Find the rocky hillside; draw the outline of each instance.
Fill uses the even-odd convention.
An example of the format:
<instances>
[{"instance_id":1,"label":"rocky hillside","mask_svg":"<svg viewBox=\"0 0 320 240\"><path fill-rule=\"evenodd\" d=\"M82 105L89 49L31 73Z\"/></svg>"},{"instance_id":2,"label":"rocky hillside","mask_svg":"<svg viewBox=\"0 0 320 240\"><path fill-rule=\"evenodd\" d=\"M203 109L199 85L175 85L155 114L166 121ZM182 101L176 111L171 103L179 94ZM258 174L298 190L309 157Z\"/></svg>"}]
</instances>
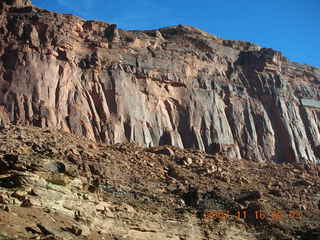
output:
<instances>
[{"instance_id":1,"label":"rocky hillside","mask_svg":"<svg viewBox=\"0 0 320 240\"><path fill-rule=\"evenodd\" d=\"M133 144L103 145L71 134L46 128L8 126L0 130L0 240L24 240L29 239L52 240L213 240L320 240L320 181L319 177L320 169L305 170L303 164L280 164L228 159L219 154L212 155L196 150L184 150L170 146L143 148Z\"/></svg>"},{"instance_id":2,"label":"rocky hillside","mask_svg":"<svg viewBox=\"0 0 320 240\"><path fill-rule=\"evenodd\" d=\"M0 3L0 118L2 122L60 129L101 142L109 144L131 142L146 146L172 145L177 147L203 150L209 153L223 152L230 157L266 161L315 163L319 162L320 150L320 134L319 130L320 106L319 97L320 69L291 62L280 53L271 49L266 49L247 42L223 40L192 27L182 25L147 31L126 31L118 29L116 25L94 21L87 21L71 15L54 13L35 7L27 0L5 0Z\"/></svg>"}]
</instances>

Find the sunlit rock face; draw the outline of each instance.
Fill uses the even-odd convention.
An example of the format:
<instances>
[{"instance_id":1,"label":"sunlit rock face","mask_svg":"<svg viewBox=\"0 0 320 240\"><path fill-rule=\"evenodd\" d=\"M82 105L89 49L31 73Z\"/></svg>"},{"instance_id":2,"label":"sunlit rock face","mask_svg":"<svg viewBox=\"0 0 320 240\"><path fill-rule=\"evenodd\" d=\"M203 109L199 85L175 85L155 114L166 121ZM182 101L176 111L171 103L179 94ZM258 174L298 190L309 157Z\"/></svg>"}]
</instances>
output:
<instances>
[{"instance_id":1,"label":"sunlit rock face","mask_svg":"<svg viewBox=\"0 0 320 240\"><path fill-rule=\"evenodd\" d=\"M242 41L227 41L208 34L195 28L181 25L150 31L123 31L113 24L93 21L85 21L77 17L49 12L32 6L30 1L18 0L7 1L0 3L0 117L2 122L57 128L106 143L114 143L132 141L142 145L151 146L169 144L184 148L192 148L204 150L210 153L223 152L230 157L265 161L269 160L278 161L312 163L319 162L320 128L319 88L320 80L320 69L291 62L279 52Z\"/></svg>"}]
</instances>

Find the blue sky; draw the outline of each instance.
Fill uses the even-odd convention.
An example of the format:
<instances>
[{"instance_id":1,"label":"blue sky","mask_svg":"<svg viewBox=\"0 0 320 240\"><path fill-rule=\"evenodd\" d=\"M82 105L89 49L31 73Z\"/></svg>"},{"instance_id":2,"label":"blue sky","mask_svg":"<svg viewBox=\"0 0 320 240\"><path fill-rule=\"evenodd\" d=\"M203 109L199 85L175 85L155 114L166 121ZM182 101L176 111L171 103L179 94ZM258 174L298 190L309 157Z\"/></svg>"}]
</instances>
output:
<instances>
[{"instance_id":1,"label":"blue sky","mask_svg":"<svg viewBox=\"0 0 320 240\"><path fill-rule=\"evenodd\" d=\"M285 56L294 61L320 67L320 0L198 0L183 0L119 0L115 1L107 0L33 0L33 4L46 9L64 13L70 13L89 20L97 20L117 24L120 28L128 30L137 29L154 29L178 24L189 25L196 27L222 38L233 40L243 40L253 42L265 47L269 47L283 52Z\"/></svg>"}]
</instances>

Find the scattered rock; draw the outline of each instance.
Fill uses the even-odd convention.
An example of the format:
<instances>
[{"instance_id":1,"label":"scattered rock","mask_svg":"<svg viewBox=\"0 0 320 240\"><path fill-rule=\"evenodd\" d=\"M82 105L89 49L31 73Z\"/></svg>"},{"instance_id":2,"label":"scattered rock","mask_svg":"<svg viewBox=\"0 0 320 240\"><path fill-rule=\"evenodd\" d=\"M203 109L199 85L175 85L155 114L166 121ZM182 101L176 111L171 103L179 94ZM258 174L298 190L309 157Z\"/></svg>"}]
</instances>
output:
<instances>
[{"instance_id":1,"label":"scattered rock","mask_svg":"<svg viewBox=\"0 0 320 240\"><path fill-rule=\"evenodd\" d=\"M2 193L1 195L0 193L0 204L8 204L9 202L9 198L6 194Z\"/></svg>"},{"instance_id":2,"label":"scattered rock","mask_svg":"<svg viewBox=\"0 0 320 240\"><path fill-rule=\"evenodd\" d=\"M32 196L39 196L39 194L38 194L36 189L32 188L29 192L28 190L28 194Z\"/></svg>"},{"instance_id":3,"label":"scattered rock","mask_svg":"<svg viewBox=\"0 0 320 240\"><path fill-rule=\"evenodd\" d=\"M227 183L230 183L231 179L230 180L230 176L229 176L225 173L222 172L218 173L215 177L215 178Z\"/></svg>"},{"instance_id":4,"label":"scattered rock","mask_svg":"<svg viewBox=\"0 0 320 240\"><path fill-rule=\"evenodd\" d=\"M73 226L69 228L70 227L64 228L64 230L69 232L77 236L83 235L82 234L82 228L78 226L74 225Z\"/></svg>"},{"instance_id":5,"label":"scattered rock","mask_svg":"<svg viewBox=\"0 0 320 240\"><path fill-rule=\"evenodd\" d=\"M192 159L188 157L185 157L182 159L183 165L188 166L192 164L193 163Z\"/></svg>"},{"instance_id":6,"label":"scattered rock","mask_svg":"<svg viewBox=\"0 0 320 240\"><path fill-rule=\"evenodd\" d=\"M306 211L307 210L307 206L305 204L301 204L300 203L299 208L301 211Z\"/></svg>"},{"instance_id":7,"label":"scattered rock","mask_svg":"<svg viewBox=\"0 0 320 240\"><path fill-rule=\"evenodd\" d=\"M19 159L18 155L9 154L5 154L1 160L0 158L0 170L1 172L5 172L9 170L14 170L15 168L16 163L20 160Z\"/></svg>"},{"instance_id":8,"label":"scattered rock","mask_svg":"<svg viewBox=\"0 0 320 240\"><path fill-rule=\"evenodd\" d=\"M280 197L282 196L282 191L278 189L272 189L268 192L271 194L275 196Z\"/></svg>"},{"instance_id":9,"label":"scattered rock","mask_svg":"<svg viewBox=\"0 0 320 240\"><path fill-rule=\"evenodd\" d=\"M248 184L249 184L249 180L248 179L244 177L240 177L239 181L241 185Z\"/></svg>"},{"instance_id":10,"label":"scattered rock","mask_svg":"<svg viewBox=\"0 0 320 240\"><path fill-rule=\"evenodd\" d=\"M6 212L10 212L10 209L8 205L4 204L0 204L0 209L6 211Z\"/></svg>"},{"instance_id":11,"label":"scattered rock","mask_svg":"<svg viewBox=\"0 0 320 240\"><path fill-rule=\"evenodd\" d=\"M23 201L28 193L24 191L20 190L18 190L14 192L11 196L18 199L18 200Z\"/></svg>"},{"instance_id":12,"label":"scattered rock","mask_svg":"<svg viewBox=\"0 0 320 240\"><path fill-rule=\"evenodd\" d=\"M66 171L66 167L64 163L60 162L52 162L48 164L47 165L46 167L50 170L54 172L61 173L65 173Z\"/></svg>"},{"instance_id":13,"label":"scattered rock","mask_svg":"<svg viewBox=\"0 0 320 240\"><path fill-rule=\"evenodd\" d=\"M79 161L73 164L66 159L65 147L71 139L66 135L67 141L57 145L58 155L53 159L61 159L66 169L61 172L58 168L48 171L48 167L40 167L41 163L50 161L46 151L34 154L33 150L18 155L20 160L25 159L28 167L32 164L39 166L22 171L11 170L0 176L0 202L2 202L0 213L1 221L14 219L17 226L29 226L27 234L35 233L34 239L58 239L60 235L64 239L81 239L93 237L93 239L109 239L107 233L113 231L120 236L119 230L130 232L127 237L149 238L155 239L158 234L173 232L172 238L177 237L189 239L203 238L214 239L224 239L224 230L216 228L214 224L218 223L224 226L224 221L211 221L203 224L198 218L202 213L211 211L212 216L220 211L230 211L230 216L235 216L238 210L248 212L247 219L242 219L236 223L242 228L236 234L244 233L250 225L260 225L259 232L272 234L274 229L282 226L269 217L266 221L258 220L251 215L255 211L262 211L261 216L265 213L264 209L278 208L283 211L294 209L305 211L305 218L295 224L300 228L311 219L307 216L310 209L317 215L320 209L318 179L305 173L288 175L289 166L274 165L267 163L260 165L254 163L214 157L205 157L202 167L197 164L197 156L192 151L174 148L174 157L157 154L136 146L124 147L105 146L106 149L86 155L85 148L81 151ZM1 148L10 149L9 139L1 134L0 143L0 159L1 157ZM73 179L67 172L70 165L78 170L79 176ZM270 202L274 199L272 190L279 190L282 194L277 201ZM49 181L56 176L68 179L63 183ZM205 173L208 166L214 166L215 172L211 175ZM230 226L228 222L225 226L227 233L239 226ZM99 189L104 201L98 201L96 196ZM107 159L100 151L109 151L111 156ZM97 190L89 194L87 186L91 185ZM33 223L40 223L45 230L34 227ZM23 139L27 139L30 134L23 133ZM299 183L303 179L313 184ZM39 144L45 150L46 142ZM293 233L291 229L287 229L288 236ZM208 236L203 235L203 229L208 232ZM253 190L256 186L260 186L259 190ZM41 141L36 138L28 141ZM270 181L270 190L266 187ZM2 186L20 186L8 188ZM240 193L238 189L247 189ZM282 205L288 199L288 205ZM314 226L318 226L316 221L313 221ZM22 210L19 206L28 207ZM166 238L164 234L159 239ZM71 146L78 146L74 142ZM193 167L186 167L189 163ZM74 211L74 218L70 217ZM286 239L279 236L277 239ZM12 227L10 222L7 227Z\"/></svg>"},{"instance_id":14,"label":"scattered rock","mask_svg":"<svg viewBox=\"0 0 320 240\"><path fill-rule=\"evenodd\" d=\"M61 237L53 235L49 235L51 236L46 236L39 239L42 240L66 240Z\"/></svg>"},{"instance_id":15,"label":"scattered rock","mask_svg":"<svg viewBox=\"0 0 320 240\"><path fill-rule=\"evenodd\" d=\"M31 227L27 227L24 229L28 232L31 232L33 234L40 234L42 233L38 231Z\"/></svg>"},{"instance_id":16,"label":"scattered rock","mask_svg":"<svg viewBox=\"0 0 320 240\"><path fill-rule=\"evenodd\" d=\"M13 198L12 197L11 202L10 204L15 205L21 206L22 202L20 200Z\"/></svg>"},{"instance_id":17,"label":"scattered rock","mask_svg":"<svg viewBox=\"0 0 320 240\"><path fill-rule=\"evenodd\" d=\"M18 173L14 173L10 175L2 178L0 178L0 187L9 188L18 188L23 186L28 183L28 182L25 175L23 174Z\"/></svg>"},{"instance_id":18,"label":"scattered rock","mask_svg":"<svg viewBox=\"0 0 320 240\"><path fill-rule=\"evenodd\" d=\"M162 154L170 156L174 156L175 154L173 150L168 147L165 147L159 150L154 151L154 153L158 154Z\"/></svg>"},{"instance_id":19,"label":"scattered rock","mask_svg":"<svg viewBox=\"0 0 320 240\"><path fill-rule=\"evenodd\" d=\"M310 229L304 229L301 231L297 231L297 233L296 233L299 237L299 239L304 240L320 240L320 228L316 229L317 228L311 228L313 229L308 228Z\"/></svg>"},{"instance_id":20,"label":"scattered rock","mask_svg":"<svg viewBox=\"0 0 320 240\"><path fill-rule=\"evenodd\" d=\"M255 201L261 198L262 196L262 195L260 191L253 190L255 191L245 191L241 192L239 197L235 199L237 200L236 201L240 203L244 203L246 201Z\"/></svg>"},{"instance_id":21,"label":"scattered rock","mask_svg":"<svg viewBox=\"0 0 320 240\"><path fill-rule=\"evenodd\" d=\"M263 208L261 204L257 202L250 202L247 207L246 209L247 213L247 217L244 220L250 224L255 224L253 225L260 224L262 220L263 223L264 222L266 221L266 217L267 217L266 213Z\"/></svg>"},{"instance_id":22,"label":"scattered rock","mask_svg":"<svg viewBox=\"0 0 320 240\"><path fill-rule=\"evenodd\" d=\"M74 213L74 219L77 221L83 221L84 219L84 217L83 217L81 212L78 210L77 209Z\"/></svg>"},{"instance_id":23,"label":"scattered rock","mask_svg":"<svg viewBox=\"0 0 320 240\"><path fill-rule=\"evenodd\" d=\"M51 228L47 226L45 226L42 224L37 224L37 226L40 230L42 234L47 235L54 235L53 232L53 231L48 230Z\"/></svg>"},{"instance_id":24,"label":"scattered rock","mask_svg":"<svg viewBox=\"0 0 320 240\"><path fill-rule=\"evenodd\" d=\"M171 178L176 178L176 179L180 178L180 174L179 173L173 165L169 165L168 167L168 171L167 172L168 176L173 177Z\"/></svg>"},{"instance_id":25,"label":"scattered rock","mask_svg":"<svg viewBox=\"0 0 320 240\"><path fill-rule=\"evenodd\" d=\"M9 163L8 164L5 160L0 158L0 172L4 173L9 170L10 170L10 166Z\"/></svg>"},{"instance_id":26,"label":"scattered rock","mask_svg":"<svg viewBox=\"0 0 320 240\"><path fill-rule=\"evenodd\" d=\"M217 168L215 165L213 165L209 166L206 170L206 173L209 174L215 173L218 169Z\"/></svg>"},{"instance_id":27,"label":"scattered rock","mask_svg":"<svg viewBox=\"0 0 320 240\"><path fill-rule=\"evenodd\" d=\"M200 201L200 193L198 189L198 188L189 185L188 192L184 193L182 197L184 201L187 206L196 207L198 204L199 199Z\"/></svg>"},{"instance_id":28,"label":"scattered rock","mask_svg":"<svg viewBox=\"0 0 320 240\"><path fill-rule=\"evenodd\" d=\"M24 199L21 204L21 207L29 208L33 206L33 205L30 199L26 198L28 199Z\"/></svg>"},{"instance_id":29,"label":"scattered rock","mask_svg":"<svg viewBox=\"0 0 320 240\"><path fill-rule=\"evenodd\" d=\"M309 181L304 179L299 179L301 180L296 181L291 185L296 186L312 186L313 184L313 183Z\"/></svg>"},{"instance_id":30,"label":"scattered rock","mask_svg":"<svg viewBox=\"0 0 320 240\"><path fill-rule=\"evenodd\" d=\"M69 184L71 180L65 175L60 173L53 173L49 175L47 179L48 182L53 184L65 186Z\"/></svg>"},{"instance_id":31,"label":"scattered rock","mask_svg":"<svg viewBox=\"0 0 320 240\"><path fill-rule=\"evenodd\" d=\"M70 165L68 166L67 167L65 173L67 175L71 177L79 177L80 173L79 175L79 171L77 167L77 166Z\"/></svg>"}]
</instances>

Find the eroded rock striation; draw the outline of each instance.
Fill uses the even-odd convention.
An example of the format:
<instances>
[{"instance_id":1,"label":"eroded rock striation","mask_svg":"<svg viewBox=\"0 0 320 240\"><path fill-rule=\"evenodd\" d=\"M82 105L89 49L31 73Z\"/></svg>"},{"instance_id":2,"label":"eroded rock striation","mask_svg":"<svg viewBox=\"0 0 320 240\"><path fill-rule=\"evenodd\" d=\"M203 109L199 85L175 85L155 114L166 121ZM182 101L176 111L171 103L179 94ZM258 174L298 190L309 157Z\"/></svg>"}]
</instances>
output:
<instances>
[{"instance_id":1,"label":"eroded rock striation","mask_svg":"<svg viewBox=\"0 0 320 240\"><path fill-rule=\"evenodd\" d=\"M119 29L116 25L95 21L87 21L71 15L54 13L33 6L30 1L18 0L7 0L0 3L0 118L2 122L57 128L106 143L116 143L130 141L146 146L171 145L183 148L196 148L210 153L225 152L229 157L268 161L315 163L319 162L320 128L319 93L320 69L292 62L283 56L280 52L260 47L247 42L223 40L192 27L182 25L146 31L126 31Z\"/></svg>"}]
</instances>

